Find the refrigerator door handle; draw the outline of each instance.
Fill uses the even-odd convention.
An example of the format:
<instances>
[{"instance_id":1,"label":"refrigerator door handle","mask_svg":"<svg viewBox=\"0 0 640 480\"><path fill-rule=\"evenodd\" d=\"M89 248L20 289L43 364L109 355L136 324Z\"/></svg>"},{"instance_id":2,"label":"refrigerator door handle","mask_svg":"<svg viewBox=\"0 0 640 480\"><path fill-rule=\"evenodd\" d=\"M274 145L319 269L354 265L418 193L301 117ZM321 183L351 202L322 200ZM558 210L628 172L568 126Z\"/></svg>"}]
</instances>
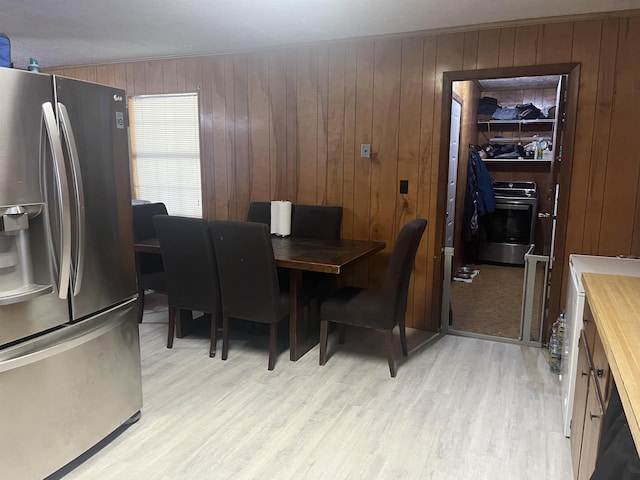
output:
<instances>
[{"instance_id":1,"label":"refrigerator door handle","mask_svg":"<svg viewBox=\"0 0 640 480\"><path fill-rule=\"evenodd\" d=\"M59 258L54 257L54 266L57 270L56 275L58 295L60 299L66 299L70 277L71 259L71 228L69 192L66 171L61 142L56 120L51 102L44 102L42 106L42 118L47 132L47 136L52 154L54 178L57 186L57 194L60 207L60 237L61 235ZM51 214L49 202L47 202L48 206L47 211ZM43 178L42 182L46 184L46 178Z\"/></svg>"},{"instance_id":2,"label":"refrigerator door handle","mask_svg":"<svg viewBox=\"0 0 640 480\"><path fill-rule=\"evenodd\" d=\"M80 166L78 152L70 119L66 106L62 102L57 102L58 110L60 115L62 131L67 148L70 157L72 181L75 203L76 221L75 225L76 245L75 258L72 259L72 267L74 275L71 280L72 291L74 296L78 295L81 289L84 266L85 238L86 225L85 220L85 209L83 185Z\"/></svg>"}]
</instances>

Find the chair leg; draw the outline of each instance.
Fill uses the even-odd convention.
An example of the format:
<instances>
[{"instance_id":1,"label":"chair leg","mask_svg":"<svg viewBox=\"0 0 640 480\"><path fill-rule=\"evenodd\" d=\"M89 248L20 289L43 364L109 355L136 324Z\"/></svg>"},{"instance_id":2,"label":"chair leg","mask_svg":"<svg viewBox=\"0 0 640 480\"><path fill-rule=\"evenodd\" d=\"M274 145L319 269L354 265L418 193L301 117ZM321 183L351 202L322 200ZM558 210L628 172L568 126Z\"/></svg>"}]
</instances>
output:
<instances>
[{"instance_id":1,"label":"chair leg","mask_svg":"<svg viewBox=\"0 0 640 480\"><path fill-rule=\"evenodd\" d=\"M170 306L168 309L169 318L168 331L167 344L167 348L172 348L175 333L176 313L176 308Z\"/></svg>"},{"instance_id":2,"label":"chair leg","mask_svg":"<svg viewBox=\"0 0 640 480\"><path fill-rule=\"evenodd\" d=\"M217 334L217 323L218 317L217 313L214 312L210 314L211 316L211 335L210 348L209 357L211 358L215 357L216 352Z\"/></svg>"},{"instance_id":3,"label":"chair leg","mask_svg":"<svg viewBox=\"0 0 640 480\"><path fill-rule=\"evenodd\" d=\"M393 330L388 328L385 332L385 347L387 355L391 377L396 377L396 368L395 361L393 355Z\"/></svg>"},{"instance_id":4,"label":"chair leg","mask_svg":"<svg viewBox=\"0 0 640 480\"><path fill-rule=\"evenodd\" d=\"M319 361L319 365L325 365L326 363L327 346L328 340L328 327L329 321L325 320L321 320L320 325L320 346Z\"/></svg>"},{"instance_id":5,"label":"chair leg","mask_svg":"<svg viewBox=\"0 0 640 480\"><path fill-rule=\"evenodd\" d=\"M138 292L138 303L137 301L138 309L138 323L142 323L144 310L144 289L139 289Z\"/></svg>"},{"instance_id":6,"label":"chair leg","mask_svg":"<svg viewBox=\"0 0 640 480\"><path fill-rule=\"evenodd\" d=\"M277 353L276 347L277 345L277 339L278 323L271 323L270 326L269 352L268 369L269 371L274 370Z\"/></svg>"},{"instance_id":7,"label":"chair leg","mask_svg":"<svg viewBox=\"0 0 640 480\"><path fill-rule=\"evenodd\" d=\"M229 335L229 318L225 316L223 318L223 341L222 356L222 360L226 360L227 358L228 353Z\"/></svg>"},{"instance_id":8,"label":"chair leg","mask_svg":"<svg viewBox=\"0 0 640 480\"><path fill-rule=\"evenodd\" d=\"M346 324L340 324L339 327L339 344L344 344L346 339L346 331L347 327Z\"/></svg>"},{"instance_id":9,"label":"chair leg","mask_svg":"<svg viewBox=\"0 0 640 480\"><path fill-rule=\"evenodd\" d=\"M399 324L400 337L403 356L408 356L408 352L406 338L405 325L403 320Z\"/></svg>"}]
</instances>

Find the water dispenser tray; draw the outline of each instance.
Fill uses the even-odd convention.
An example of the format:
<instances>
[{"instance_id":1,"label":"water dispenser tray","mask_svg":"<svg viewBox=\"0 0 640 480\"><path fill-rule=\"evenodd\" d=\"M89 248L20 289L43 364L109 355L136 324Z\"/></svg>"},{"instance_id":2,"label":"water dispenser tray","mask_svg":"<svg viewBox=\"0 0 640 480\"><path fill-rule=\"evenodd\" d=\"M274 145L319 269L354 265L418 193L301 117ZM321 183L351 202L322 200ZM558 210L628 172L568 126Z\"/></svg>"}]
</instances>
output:
<instances>
[{"instance_id":1,"label":"water dispenser tray","mask_svg":"<svg viewBox=\"0 0 640 480\"><path fill-rule=\"evenodd\" d=\"M20 288L7 291L0 291L0 306L12 304L30 300L36 297L50 293L54 290L51 285L29 284Z\"/></svg>"},{"instance_id":2,"label":"water dispenser tray","mask_svg":"<svg viewBox=\"0 0 640 480\"><path fill-rule=\"evenodd\" d=\"M15 267L18 263L18 256L16 252L11 251L7 252L0 252L0 269L4 268Z\"/></svg>"}]
</instances>

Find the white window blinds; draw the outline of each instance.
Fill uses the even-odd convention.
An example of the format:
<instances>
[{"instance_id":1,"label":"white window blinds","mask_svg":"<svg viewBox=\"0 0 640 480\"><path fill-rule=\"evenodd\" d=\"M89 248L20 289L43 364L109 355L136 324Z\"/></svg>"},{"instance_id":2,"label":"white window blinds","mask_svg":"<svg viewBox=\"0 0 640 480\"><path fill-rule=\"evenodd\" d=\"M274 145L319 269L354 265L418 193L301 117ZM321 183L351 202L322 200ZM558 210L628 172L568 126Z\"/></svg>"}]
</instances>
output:
<instances>
[{"instance_id":1,"label":"white window blinds","mask_svg":"<svg viewBox=\"0 0 640 480\"><path fill-rule=\"evenodd\" d=\"M132 96L129 100L131 127L130 132L131 138L133 195L134 199L165 203L169 214L197 217L202 217L198 93L183 94Z\"/></svg>"}]
</instances>

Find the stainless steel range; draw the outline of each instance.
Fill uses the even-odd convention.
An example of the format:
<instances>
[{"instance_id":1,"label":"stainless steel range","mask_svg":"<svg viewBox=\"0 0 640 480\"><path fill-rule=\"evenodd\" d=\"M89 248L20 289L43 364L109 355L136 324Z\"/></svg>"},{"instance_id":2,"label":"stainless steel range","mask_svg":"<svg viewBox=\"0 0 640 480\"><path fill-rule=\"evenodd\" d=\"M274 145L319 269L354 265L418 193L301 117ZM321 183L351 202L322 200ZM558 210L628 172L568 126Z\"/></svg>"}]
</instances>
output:
<instances>
[{"instance_id":1,"label":"stainless steel range","mask_svg":"<svg viewBox=\"0 0 640 480\"><path fill-rule=\"evenodd\" d=\"M517 265L524 265L524 257L530 246L534 243L538 201L537 186L535 182L494 182L493 186L496 202L495 212L481 218L483 233L478 256L481 261L504 264Z\"/></svg>"}]
</instances>

